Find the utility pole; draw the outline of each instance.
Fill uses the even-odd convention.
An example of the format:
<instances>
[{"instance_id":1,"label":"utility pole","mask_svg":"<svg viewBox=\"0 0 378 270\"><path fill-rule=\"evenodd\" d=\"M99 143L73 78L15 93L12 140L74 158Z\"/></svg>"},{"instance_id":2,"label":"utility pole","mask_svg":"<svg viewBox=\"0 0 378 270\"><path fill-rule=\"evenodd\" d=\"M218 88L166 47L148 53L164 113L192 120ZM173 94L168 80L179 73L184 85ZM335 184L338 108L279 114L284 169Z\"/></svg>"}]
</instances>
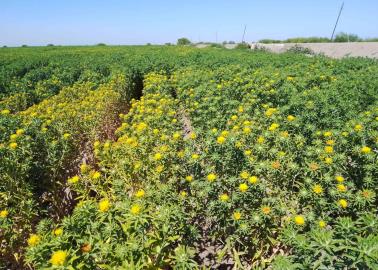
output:
<instances>
[{"instance_id":1,"label":"utility pole","mask_svg":"<svg viewBox=\"0 0 378 270\"><path fill-rule=\"evenodd\" d=\"M344 2L342 2L341 8L340 8L336 22L332 33L331 40L332 42L334 35L335 32L340 16L344 6Z\"/></svg>"},{"instance_id":2,"label":"utility pole","mask_svg":"<svg viewBox=\"0 0 378 270\"><path fill-rule=\"evenodd\" d=\"M247 25L244 25L244 30L242 38L242 43L244 43L244 40L246 31Z\"/></svg>"}]
</instances>

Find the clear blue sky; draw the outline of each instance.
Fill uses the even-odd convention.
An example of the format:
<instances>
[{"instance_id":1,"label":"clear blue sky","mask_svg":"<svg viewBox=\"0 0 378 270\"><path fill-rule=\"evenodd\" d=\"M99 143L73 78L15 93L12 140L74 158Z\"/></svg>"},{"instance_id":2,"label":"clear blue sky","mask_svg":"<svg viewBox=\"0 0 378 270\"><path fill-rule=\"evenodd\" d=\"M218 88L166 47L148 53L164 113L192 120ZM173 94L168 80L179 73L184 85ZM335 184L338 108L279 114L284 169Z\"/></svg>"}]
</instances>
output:
<instances>
[{"instance_id":1,"label":"clear blue sky","mask_svg":"<svg viewBox=\"0 0 378 270\"><path fill-rule=\"evenodd\" d=\"M330 36L342 0L216 0L150 0L11 0L0 0L0 45L17 46L24 44L33 45L45 45L49 43L64 45L74 45L95 44L101 42L109 44L137 44L175 42L177 38L185 36L194 41L215 41L217 32L218 41L231 40L240 41L242 36L244 24L247 25L246 41L254 41L264 38L284 39L289 37L308 36ZM362 37L378 37L378 0L345 0L345 7L340 19L338 30L357 34Z\"/></svg>"}]
</instances>

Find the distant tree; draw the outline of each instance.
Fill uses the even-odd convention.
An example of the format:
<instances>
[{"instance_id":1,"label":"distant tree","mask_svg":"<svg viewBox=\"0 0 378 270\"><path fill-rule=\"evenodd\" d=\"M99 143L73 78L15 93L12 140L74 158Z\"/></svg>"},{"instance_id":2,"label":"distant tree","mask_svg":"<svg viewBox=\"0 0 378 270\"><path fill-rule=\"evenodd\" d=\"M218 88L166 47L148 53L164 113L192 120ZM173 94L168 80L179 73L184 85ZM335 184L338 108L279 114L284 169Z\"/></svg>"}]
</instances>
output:
<instances>
[{"instance_id":1,"label":"distant tree","mask_svg":"<svg viewBox=\"0 0 378 270\"><path fill-rule=\"evenodd\" d=\"M146 46L151 46L151 43L147 43Z\"/></svg>"},{"instance_id":2,"label":"distant tree","mask_svg":"<svg viewBox=\"0 0 378 270\"><path fill-rule=\"evenodd\" d=\"M51 47L55 45L50 43L46 45L48 46L46 47Z\"/></svg>"},{"instance_id":3,"label":"distant tree","mask_svg":"<svg viewBox=\"0 0 378 270\"><path fill-rule=\"evenodd\" d=\"M250 49L251 47L248 43L244 42L240 43L239 42L235 48L236 49Z\"/></svg>"},{"instance_id":4,"label":"distant tree","mask_svg":"<svg viewBox=\"0 0 378 270\"><path fill-rule=\"evenodd\" d=\"M169 42L167 42L166 44L165 42L165 46L171 46L173 44Z\"/></svg>"},{"instance_id":5,"label":"distant tree","mask_svg":"<svg viewBox=\"0 0 378 270\"><path fill-rule=\"evenodd\" d=\"M5 46L4 44L3 48L7 48L6 44Z\"/></svg>"},{"instance_id":6,"label":"distant tree","mask_svg":"<svg viewBox=\"0 0 378 270\"><path fill-rule=\"evenodd\" d=\"M362 39L357 36L359 35L354 34L350 34L343 32L337 34L334 40L334 42L358 42L362 40Z\"/></svg>"},{"instance_id":7,"label":"distant tree","mask_svg":"<svg viewBox=\"0 0 378 270\"><path fill-rule=\"evenodd\" d=\"M366 42L378 42L378 38L368 38L363 40Z\"/></svg>"},{"instance_id":8,"label":"distant tree","mask_svg":"<svg viewBox=\"0 0 378 270\"><path fill-rule=\"evenodd\" d=\"M278 43L282 43L282 42L281 40L267 39L262 39L257 42L267 44Z\"/></svg>"},{"instance_id":9,"label":"distant tree","mask_svg":"<svg viewBox=\"0 0 378 270\"><path fill-rule=\"evenodd\" d=\"M177 41L177 45L190 45L191 43L191 42L188 38L182 37L184 38L179 38Z\"/></svg>"},{"instance_id":10,"label":"distant tree","mask_svg":"<svg viewBox=\"0 0 378 270\"><path fill-rule=\"evenodd\" d=\"M298 37L294 38L290 38L283 41L285 43L321 43L330 42L330 39L325 37Z\"/></svg>"},{"instance_id":11,"label":"distant tree","mask_svg":"<svg viewBox=\"0 0 378 270\"><path fill-rule=\"evenodd\" d=\"M27 45L23 44L25 45L20 46L23 47L24 47L24 48L29 46Z\"/></svg>"},{"instance_id":12,"label":"distant tree","mask_svg":"<svg viewBox=\"0 0 378 270\"><path fill-rule=\"evenodd\" d=\"M98 43L97 46L106 46L106 44L104 43Z\"/></svg>"},{"instance_id":13,"label":"distant tree","mask_svg":"<svg viewBox=\"0 0 378 270\"><path fill-rule=\"evenodd\" d=\"M230 41L227 43L231 44L235 44L235 41Z\"/></svg>"},{"instance_id":14,"label":"distant tree","mask_svg":"<svg viewBox=\"0 0 378 270\"><path fill-rule=\"evenodd\" d=\"M225 47L221 44L217 43L210 43L209 47L210 46L212 48L223 48Z\"/></svg>"}]
</instances>

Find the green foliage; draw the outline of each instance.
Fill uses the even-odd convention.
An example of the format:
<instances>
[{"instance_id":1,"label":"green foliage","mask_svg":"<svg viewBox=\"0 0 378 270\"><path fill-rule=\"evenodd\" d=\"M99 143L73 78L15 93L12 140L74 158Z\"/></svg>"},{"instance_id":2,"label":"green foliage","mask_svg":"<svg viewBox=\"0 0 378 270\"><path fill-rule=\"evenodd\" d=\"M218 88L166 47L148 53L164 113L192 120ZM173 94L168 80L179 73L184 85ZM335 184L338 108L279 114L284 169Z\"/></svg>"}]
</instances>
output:
<instances>
[{"instance_id":1,"label":"green foliage","mask_svg":"<svg viewBox=\"0 0 378 270\"><path fill-rule=\"evenodd\" d=\"M359 35L354 34L350 34L343 32L341 32L336 35L333 41L336 42L358 42L363 40L357 36Z\"/></svg>"},{"instance_id":2,"label":"green foliage","mask_svg":"<svg viewBox=\"0 0 378 270\"><path fill-rule=\"evenodd\" d=\"M289 38L284 40L266 39L259 40L260 43L264 43L268 44L275 43L320 43L331 42L329 38L323 37L296 37L294 38Z\"/></svg>"},{"instance_id":3,"label":"green foliage","mask_svg":"<svg viewBox=\"0 0 378 270\"><path fill-rule=\"evenodd\" d=\"M292 53L305 54L309 55L313 55L314 53L311 49L302 47L300 46L296 45L287 50L287 52Z\"/></svg>"},{"instance_id":4,"label":"green foliage","mask_svg":"<svg viewBox=\"0 0 378 270\"><path fill-rule=\"evenodd\" d=\"M235 48L236 49L242 49L240 50L250 49L251 47L249 44L244 42L245 43L238 43Z\"/></svg>"},{"instance_id":5,"label":"green foliage","mask_svg":"<svg viewBox=\"0 0 378 270\"><path fill-rule=\"evenodd\" d=\"M0 113L0 228L2 268L69 269L201 269L205 268L300 269L377 269L377 187L378 68L375 60L357 58L334 60L319 56L307 57L300 53L276 55L260 51L204 49L179 46L92 47L9 49L0 51L0 84L1 90Z\"/></svg>"},{"instance_id":6,"label":"green foliage","mask_svg":"<svg viewBox=\"0 0 378 270\"><path fill-rule=\"evenodd\" d=\"M179 38L177 41L177 45L190 45L191 43L191 42L188 38L182 37L184 38Z\"/></svg>"}]
</instances>

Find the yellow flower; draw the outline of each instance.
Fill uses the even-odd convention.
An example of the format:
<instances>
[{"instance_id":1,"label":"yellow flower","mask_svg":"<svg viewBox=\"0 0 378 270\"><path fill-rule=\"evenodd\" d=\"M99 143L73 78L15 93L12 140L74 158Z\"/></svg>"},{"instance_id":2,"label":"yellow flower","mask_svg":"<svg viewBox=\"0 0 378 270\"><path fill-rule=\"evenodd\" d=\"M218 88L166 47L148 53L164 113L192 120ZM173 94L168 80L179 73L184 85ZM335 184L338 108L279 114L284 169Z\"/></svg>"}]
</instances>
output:
<instances>
[{"instance_id":1,"label":"yellow flower","mask_svg":"<svg viewBox=\"0 0 378 270\"><path fill-rule=\"evenodd\" d=\"M139 123L136 127L136 129L139 133L140 132L146 129L147 128L147 124L143 122Z\"/></svg>"},{"instance_id":2,"label":"yellow flower","mask_svg":"<svg viewBox=\"0 0 378 270\"><path fill-rule=\"evenodd\" d=\"M338 203L342 208L346 208L348 205L347 201L344 199L340 199L338 202Z\"/></svg>"},{"instance_id":3,"label":"yellow flower","mask_svg":"<svg viewBox=\"0 0 378 270\"><path fill-rule=\"evenodd\" d=\"M246 192L248 189L248 185L245 183L243 183L239 185L239 190L242 192Z\"/></svg>"},{"instance_id":4,"label":"yellow flower","mask_svg":"<svg viewBox=\"0 0 378 270\"><path fill-rule=\"evenodd\" d=\"M295 116L291 115L288 115L287 120L290 121L290 122L295 120Z\"/></svg>"},{"instance_id":5,"label":"yellow flower","mask_svg":"<svg viewBox=\"0 0 378 270\"><path fill-rule=\"evenodd\" d=\"M249 177L249 182L252 184L256 184L258 181L258 177L256 176L253 176Z\"/></svg>"},{"instance_id":6,"label":"yellow flower","mask_svg":"<svg viewBox=\"0 0 378 270\"><path fill-rule=\"evenodd\" d=\"M100 178L101 177L101 173L98 171L94 171L91 177L93 180L96 180Z\"/></svg>"},{"instance_id":7,"label":"yellow flower","mask_svg":"<svg viewBox=\"0 0 378 270\"><path fill-rule=\"evenodd\" d=\"M207 179L210 183L211 182L215 181L217 177L214 173L211 173L207 175Z\"/></svg>"},{"instance_id":8,"label":"yellow flower","mask_svg":"<svg viewBox=\"0 0 378 270\"><path fill-rule=\"evenodd\" d=\"M3 210L1 211L0 212L0 218L6 218L8 215L8 211L7 210Z\"/></svg>"},{"instance_id":9,"label":"yellow flower","mask_svg":"<svg viewBox=\"0 0 378 270\"><path fill-rule=\"evenodd\" d=\"M216 128L214 128L210 131L213 133L217 133L218 129Z\"/></svg>"},{"instance_id":10,"label":"yellow flower","mask_svg":"<svg viewBox=\"0 0 378 270\"><path fill-rule=\"evenodd\" d=\"M356 126L355 124L354 130L357 132L361 131L363 128L363 126L359 124L357 124Z\"/></svg>"},{"instance_id":11,"label":"yellow flower","mask_svg":"<svg viewBox=\"0 0 378 270\"><path fill-rule=\"evenodd\" d=\"M337 190L341 192L345 192L346 190L346 186L342 184L338 184L337 186Z\"/></svg>"},{"instance_id":12,"label":"yellow flower","mask_svg":"<svg viewBox=\"0 0 378 270\"><path fill-rule=\"evenodd\" d=\"M175 132L173 135L173 139L178 140L181 136L182 135L178 132Z\"/></svg>"},{"instance_id":13,"label":"yellow flower","mask_svg":"<svg viewBox=\"0 0 378 270\"><path fill-rule=\"evenodd\" d=\"M182 197L186 197L187 196L187 192L185 191L181 191L180 194Z\"/></svg>"},{"instance_id":14,"label":"yellow flower","mask_svg":"<svg viewBox=\"0 0 378 270\"><path fill-rule=\"evenodd\" d=\"M237 115L233 115L232 114L231 119L235 121L236 119L237 121L238 117Z\"/></svg>"},{"instance_id":15,"label":"yellow flower","mask_svg":"<svg viewBox=\"0 0 378 270\"><path fill-rule=\"evenodd\" d=\"M193 154L191 155L193 156L191 156L193 160L197 160L199 157L199 155L195 153Z\"/></svg>"},{"instance_id":16,"label":"yellow flower","mask_svg":"<svg viewBox=\"0 0 378 270\"><path fill-rule=\"evenodd\" d=\"M326 222L324 220L320 220L318 223L318 224L320 228L324 228L326 226Z\"/></svg>"},{"instance_id":17,"label":"yellow flower","mask_svg":"<svg viewBox=\"0 0 378 270\"><path fill-rule=\"evenodd\" d=\"M145 195L145 191L142 189L141 189L137 191L135 195L137 198L141 198Z\"/></svg>"},{"instance_id":18,"label":"yellow flower","mask_svg":"<svg viewBox=\"0 0 378 270\"><path fill-rule=\"evenodd\" d=\"M345 180L343 176L339 175L335 176L336 181L340 183L341 183Z\"/></svg>"},{"instance_id":19,"label":"yellow flower","mask_svg":"<svg viewBox=\"0 0 378 270\"><path fill-rule=\"evenodd\" d=\"M109 210L110 206L110 201L107 199L103 199L99 202L98 207L100 212L107 212Z\"/></svg>"},{"instance_id":20,"label":"yellow flower","mask_svg":"<svg viewBox=\"0 0 378 270\"><path fill-rule=\"evenodd\" d=\"M222 136L219 136L217 139L217 143L219 144L223 144L225 142L226 138Z\"/></svg>"},{"instance_id":21,"label":"yellow flower","mask_svg":"<svg viewBox=\"0 0 378 270\"><path fill-rule=\"evenodd\" d=\"M24 134L24 129L18 129L16 132L16 134L20 136Z\"/></svg>"},{"instance_id":22,"label":"yellow flower","mask_svg":"<svg viewBox=\"0 0 378 270\"><path fill-rule=\"evenodd\" d=\"M111 143L107 141L108 142L105 142L103 146L104 148L104 149L108 150L110 148L111 144Z\"/></svg>"},{"instance_id":23,"label":"yellow flower","mask_svg":"<svg viewBox=\"0 0 378 270\"><path fill-rule=\"evenodd\" d=\"M35 234L31 234L27 241L29 246L35 246L39 243L41 239L39 238L41 237Z\"/></svg>"},{"instance_id":24,"label":"yellow flower","mask_svg":"<svg viewBox=\"0 0 378 270\"><path fill-rule=\"evenodd\" d=\"M251 132L251 128L248 127L244 127L243 129L243 133L246 134L250 134Z\"/></svg>"},{"instance_id":25,"label":"yellow flower","mask_svg":"<svg viewBox=\"0 0 378 270\"><path fill-rule=\"evenodd\" d=\"M185 179L187 180L185 181L192 182L193 178L193 176L189 175L188 176L187 175Z\"/></svg>"},{"instance_id":26,"label":"yellow flower","mask_svg":"<svg viewBox=\"0 0 378 270\"><path fill-rule=\"evenodd\" d=\"M185 156L185 152L183 151L178 151L177 154L179 158L183 158Z\"/></svg>"},{"instance_id":27,"label":"yellow flower","mask_svg":"<svg viewBox=\"0 0 378 270\"><path fill-rule=\"evenodd\" d=\"M263 213L263 214L267 215L271 212L271 208L268 206L262 206L261 210Z\"/></svg>"},{"instance_id":28,"label":"yellow flower","mask_svg":"<svg viewBox=\"0 0 378 270\"><path fill-rule=\"evenodd\" d=\"M271 164L272 168L276 169L278 169L282 166L281 165L279 161L276 161L272 162L272 166Z\"/></svg>"},{"instance_id":29,"label":"yellow flower","mask_svg":"<svg viewBox=\"0 0 378 270\"><path fill-rule=\"evenodd\" d=\"M139 170L140 169L142 165L141 162L137 161L138 162L135 162L134 166L134 170Z\"/></svg>"},{"instance_id":30,"label":"yellow flower","mask_svg":"<svg viewBox=\"0 0 378 270\"><path fill-rule=\"evenodd\" d=\"M326 133L325 131L323 135L326 137L328 137L332 136L332 132L328 131L326 131Z\"/></svg>"},{"instance_id":31,"label":"yellow flower","mask_svg":"<svg viewBox=\"0 0 378 270\"><path fill-rule=\"evenodd\" d=\"M11 141L15 141L18 137L18 135L16 134L12 134L11 136L10 134L10 139Z\"/></svg>"},{"instance_id":32,"label":"yellow flower","mask_svg":"<svg viewBox=\"0 0 378 270\"><path fill-rule=\"evenodd\" d=\"M241 218L241 213L238 211L237 211L233 213L233 218L236 220L240 220Z\"/></svg>"},{"instance_id":33,"label":"yellow flower","mask_svg":"<svg viewBox=\"0 0 378 270\"><path fill-rule=\"evenodd\" d=\"M243 106L239 106L238 109L239 114L240 113L244 112L244 107Z\"/></svg>"},{"instance_id":34,"label":"yellow flower","mask_svg":"<svg viewBox=\"0 0 378 270\"><path fill-rule=\"evenodd\" d=\"M280 135L284 138L290 137L289 136L289 135L288 131L284 131L280 132Z\"/></svg>"},{"instance_id":35,"label":"yellow flower","mask_svg":"<svg viewBox=\"0 0 378 270\"><path fill-rule=\"evenodd\" d=\"M250 156L252 153L252 151L250 150L245 150L244 153L246 156Z\"/></svg>"},{"instance_id":36,"label":"yellow flower","mask_svg":"<svg viewBox=\"0 0 378 270\"><path fill-rule=\"evenodd\" d=\"M191 134L190 132L189 138L192 139L196 139L197 137L197 136L193 131Z\"/></svg>"},{"instance_id":37,"label":"yellow flower","mask_svg":"<svg viewBox=\"0 0 378 270\"><path fill-rule=\"evenodd\" d=\"M334 145L335 141L333 140L327 140L326 143L328 145Z\"/></svg>"},{"instance_id":38,"label":"yellow flower","mask_svg":"<svg viewBox=\"0 0 378 270\"><path fill-rule=\"evenodd\" d=\"M162 159L162 154L160 153L156 153L154 156L154 160L157 161Z\"/></svg>"},{"instance_id":39,"label":"yellow flower","mask_svg":"<svg viewBox=\"0 0 378 270\"><path fill-rule=\"evenodd\" d=\"M98 148L100 145L100 141L95 141L93 145L95 147L93 148Z\"/></svg>"},{"instance_id":40,"label":"yellow flower","mask_svg":"<svg viewBox=\"0 0 378 270\"><path fill-rule=\"evenodd\" d=\"M169 147L166 145L162 145L160 148L161 151L164 152L168 151Z\"/></svg>"},{"instance_id":41,"label":"yellow flower","mask_svg":"<svg viewBox=\"0 0 378 270\"><path fill-rule=\"evenodd\" d=\"M270 117L271 116L278 111L276 108L268 108L265 113L266 116Z\"/></svg>"},{"instance_id":42,"label":"yellow flower","mask_svg":"<svg viewBox=\"0 0 378 270\"><path fill-rule=\"evenodd\" d=\"M321 194L323 191L323 189L321 185L317 184L313 186L313 192L317 194Z\"/></svg>"},{"instance_id":43,"label":"yellow flower","mask_svg":"<svg viewBox=\"0 0 378 270\"><path fill-rule=\"evenodd\" d=\"M14 143L10 143L9 146L11 149L16 149L18 145L17 143L13 142Z\"/></svg>"},{"instance_id":44,"label":"yellow flower","mask_svg":"<svg viewBox=\"0 0 378 270\"><path fill-rule=\"evenodd\" d=\"M63 234L63 229L62 228L58 228L54 230L54 234L55 236L59 236Z\"/></svg>"},{"instance_id":45,"label":"yellow flower","mask_svg":"<svg viewBox=\"0 0 378 270\"><path fill-rule=\"evenodd\" d=\"M257 140L258 143L260 144L264 143L265 139L263 138L265 137L259 136Z\"/></svg>"},{"instance_id":46,"label":"yellow flower","mask_svg":"<svg viewBox=\"0 0 378 270\"><path fill-rule=\"evenodd\" d=\"M140 213L141 209L140 205L136 204L135 204L131 206L130 212L134 215L136 215Z\"/></svg>"},{"instance_id":47,"label":"yellow flower","mask_svg":"<svg viewBox=\"0 0 378 270\"><path fill-rule=\"evenodd\" d=\"M220 195L220 200L224 202L225 202L229 200L229 198L228 194L224 194L226 193Z\"/></svg>"},{"instance_id":48,"label":"yellow flower","mask_svg":"<svg viewBox=\"0 0 378 270\"><path fill-rule=\"evenodd\" d=\"M74 184L78 182L80 178L78 178L80 177L76 175L72 177L67 180L68 183L70 184Z\"/></svg>"},{"instance_id":49,"label":"yellow flower","mask_svg":"<svg viewBox=\"0 0 378 270\"><path fill-rule=\"evenodd\" d=\"M326 157L325 159L325 163L328 164L332 164L333 163L333 159L329 157Z\"/></svg>"},{"instance_id":50,"label":"yellow flower","mask_svg":"<svg viewBox=\"0 0 378 270\"><path fill-rule=\"evenodd\" d=\"M371 148L367 146L363 146L361 149L361 151L363 154L367 154L371 153Z\"/></svg>"},{"instance_id":51,"label":"yellow flower","mask_svg":"<svg viewBox=\"0 0 378 270\"><path fill-rule=\"evenodd\" d=\"M10 114L10 110L6 109L2 110L1 113L2 115L6 115Z\"/></svg>"},{"instance_id":52,"label":"yellow flower","mask_svg":"<svg viewBox=\"0 0 378 270\"><path fill-rule=\"evenodd\" d=\"M71 135L68 133L64 133L63 136L63 138L67 140L68 139L69 139Z\"/></svg>"},{"instance_id":53,"label":"yellow flower","mask_svg":"<svg viewBox=\"0 0 378 270\"><path fill-rule=\"evenodd\" d=\"M271 131L272 131L276 130L279 126L280 125L276 123L272 123L268 130Z\"/></svg>"},{"instance_id":54,"label":"yellow flower","mask_svg":"<svg viewBox=\"0 0 378 270\"><path fill-rule=\"evenodd\" d=\"M229 132L227 131L222 131L221 134L221 136L226 137L228 136Z\"/></svg>"},{"instance_id":55,"label":"yellow flower","mask_svg":"<svg viewBox=\"0 0 378 270\"><path fill-rule=\"evenodd\" d=\"M160 165L156 167L156 171L157 173L161 173L164 169L164 166L162 165Z\"/></svg>"},{"instance_id":56,"label":"yellow flower","mask_svg":"<svg viewBox=\"0 0 378 270\"><path fill-rule=\"evenodd\" d=\"M249 177L249 173L247 171L243 171L240 173L240 177L243 179L247 179Z\"/></svg>"},{"instance_id":57,"label":"yellow flower","mask_svg":"<svg viewBox=\"0 0 378 270\"><path fill-rule=\"evenodd\" d=\"M67 253L66 251L58 250L53 253L50 260L50 263L55 266L62 266L64 264L67 257Z\"/></svg>"},{"instance_id":58,"label":"yellow flower","mask_svg":"<svg viewBox=\"0 0 378 270\"><path fill-rule=\"evenodd\" d=\"M295 216L294 220L297 225L301 226L305 224L305 220L303 216L299 215L298 215L296 216Z\"/></svg>"},{"instance_id":59,"label":"yellow flower","mask_svg":"<svg viewBox=\"0 0 378 270\"><path fill-rule=\"evenodd\" d=\"M89 166L85 163L84 163L80 165L80 172L83 174L87 172L88 172L89 168Z\"/></svg>"},{"instance_id":60,"label":"yellow flower","mask_svg":"<svg viewBox=\"0 0 378 270\"><path fill-rule=\"evenodd\" d=\"M330 154L334 152L334 150L332 146L325 146L324 150L325 150L326 153Z\"/></svg>"}]
</instances>

